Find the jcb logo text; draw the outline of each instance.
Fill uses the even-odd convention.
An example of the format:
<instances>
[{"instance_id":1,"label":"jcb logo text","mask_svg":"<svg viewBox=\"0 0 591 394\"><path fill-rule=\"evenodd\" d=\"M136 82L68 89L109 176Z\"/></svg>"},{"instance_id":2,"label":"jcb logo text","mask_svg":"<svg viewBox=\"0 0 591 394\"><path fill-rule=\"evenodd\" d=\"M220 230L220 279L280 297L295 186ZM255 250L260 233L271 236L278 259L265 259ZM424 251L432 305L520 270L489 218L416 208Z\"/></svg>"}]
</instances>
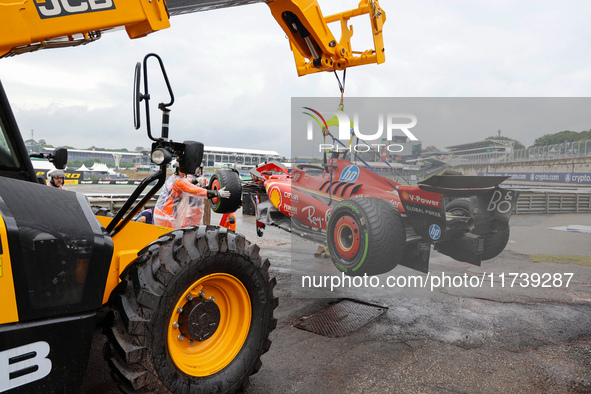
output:
<instances>
[{"instance_id":1,"label":"jcb logo text","mask_svg":"<svg viewBox=\"0 0 591 394\"><path fill-rule=\"evenodd\" d=\"M52 363L48 356L50 352L50 347L48 343L43 341L36 342L6 350L0 352L0 392L4 392L11 389L42 379L51 373L52 367Z\"/></svg>"},{"instance_id":2,"label":"jcb logo text","mask_svg":"<svg viewBox=\"0 0 591 394\"><path fill-rule=\"evenodd\" d=\"M115 9L115 6L113 0L36 0L35 2L39 15L42 19L65 16L83 13Z\"/></svg>"}]
</instances>

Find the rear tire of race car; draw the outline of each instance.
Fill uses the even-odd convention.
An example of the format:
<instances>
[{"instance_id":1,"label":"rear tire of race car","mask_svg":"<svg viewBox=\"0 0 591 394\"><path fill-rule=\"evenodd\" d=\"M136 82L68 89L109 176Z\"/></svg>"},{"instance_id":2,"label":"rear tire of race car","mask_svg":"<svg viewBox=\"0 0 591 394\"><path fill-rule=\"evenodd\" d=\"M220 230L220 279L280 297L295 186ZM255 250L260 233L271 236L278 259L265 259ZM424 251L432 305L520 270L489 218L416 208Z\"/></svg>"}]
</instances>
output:
<instances>
[{"instance_id":1,"label":"rear tire of race car","mask_svg":"<svg viewBox=\"0 0 591 394\"><path fill-rule=\"evenodd\" d=\"M212 226L199 226L174 231L163 236L140 251L137 259L122 273L122 281L114 291L110 300L113 310L104 331L108 339L104 354L118 385L122 392L177 393L202 392L240 392L248 385L249 376L257 372L262 365L260 358L270 347L269 333L277 326L273 314L278 300L272 296L275 279L269 280L269 261L260 259L258 246L249 244L242 235Z\"/></svg>"},{"instance_id":2,"label":"rear tire of race car","mask_svg":"<svg viewBox=\"0 0 591 394\"><path fill-rule=\"evenodd\" d=\"M508 242L510 234L509 225L503 230L495 230L491 233L484 235L484 242L483 251L480 257L483 261L492 259L501 253L505 248ZM470 217L470 202L468 199L460 198L452 201L446 205L446 212L458 216ZM457 260L453 255L449 256Z\"/></svg>"},{"instance_id":3,"label":"rear tire of race car","mask_svg":"<svg viewBox=\"0 0 591 394\"><path fill-rule=\"evenodd\" d=\"M398 265L404 253L406 238L406 232L399 212L393 205L382 199L361 197L349 199L340 202L331 213L327 228L327 244L332 261L339 270L350 276L377 275L388 272Z\"/></svg>"},{"instance_id":4,"label":"rear tire of race car","mask_svg":"<svg viewBox=\"0 0 591 394\"><path fill-rule=\"evenodd\" d=\"M240 177L238 173L232 170L217 170L212 176L210 180L210 186L212 190L218 190L225 187L227 191L230 191L230 198L211 198L211 207L213 211L220 214L231 213L235 212L242 205L242 187Z\"/></svg>"}]
</instances>

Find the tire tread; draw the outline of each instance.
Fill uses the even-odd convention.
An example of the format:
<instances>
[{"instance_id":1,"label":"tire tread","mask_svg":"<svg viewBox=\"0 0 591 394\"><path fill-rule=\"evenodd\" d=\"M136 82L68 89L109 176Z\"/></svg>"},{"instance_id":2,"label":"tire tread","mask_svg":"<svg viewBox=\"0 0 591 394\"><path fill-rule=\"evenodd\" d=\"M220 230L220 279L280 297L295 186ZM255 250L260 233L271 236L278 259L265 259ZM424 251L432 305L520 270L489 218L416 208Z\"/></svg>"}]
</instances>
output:
<instances>
[{"instance_id":1,"label":"tire tread","mask_svg":"<svg viewBox=\"0 0 591 394\"><path fill-rule=\"evenodd\" d=\"M244 389L248 382L248 376L257 372L261 364L260 356L268 351L271 344L268 336L278 323L273 316L273 310L278 306L278 299L273 297L273 289L277 281L269 276L269 260L260 258L258 246L249 243L242 235L212 226L200 226L174 231L163 236L143 249L137 259L122 274L122 281L111 298L113 309L111 313L111 324L103 329L108 341L105 348L105 357L122 391L143 390L147 392L183 392L187 391L208 392L220 389L230 392L238 392ZM263 305L266 309L262 312L266 320L262 326L264 332L256 333L262 340L259 351L244 377L222 377L218 380L208 381L209 386L197 388L196 383L179 371L168 371L164 375L177 377L168 381L162 381L157 372L157 357L153 353L148 339L154 334L154 322L167 317L157 315L158 306L176 289L166 290L167 286L176 275L203 271L214 266L218 254L228 255L231 262L237 255L250 262L254 273L266 283L263 287L266 300Z\"/></svg>"},{"instance_id":2,"label":"tire tread","mask_svg":"<svg viewBox=\"0 0 591 394\"><path fill-rule=\"evenodd\" d=\"M398 265L403 255L406 241L406 231L400 213L390 202L377 198L357 197L342 201L357 207L361 213L359 220L367 223L360 223L368 228L368 253L358 272L345 272L349 275L378 275L389 271ZM327 241L330 249L332 249L332 228L340 210L347 211L347 206L338 205L332 213L328 224ZM331 257L338 261L339 259L334 250L330 250Z\"/></svg>"}]
</instances>

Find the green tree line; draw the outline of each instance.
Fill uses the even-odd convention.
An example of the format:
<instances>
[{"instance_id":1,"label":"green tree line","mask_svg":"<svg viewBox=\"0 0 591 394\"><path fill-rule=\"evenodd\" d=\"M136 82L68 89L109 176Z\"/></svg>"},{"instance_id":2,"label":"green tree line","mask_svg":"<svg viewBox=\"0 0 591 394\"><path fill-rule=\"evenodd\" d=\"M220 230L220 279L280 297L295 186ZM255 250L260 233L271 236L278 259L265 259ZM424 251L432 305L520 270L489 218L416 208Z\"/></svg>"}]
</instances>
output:
<instances>
[{"instance_id":1,"label":"green tree line","mask_svg":"<svg viewBox=\"0 0 591 394\"><path fill-rule=\"evenodd\" d=\"M578 132L567 130L545 135L536 139L533 146L542 146L559 144L569 142L567 143L589 140L591 140L591 130ZM517 140L503 136L493 136L485 138L488 140L498 140L515 141L514 148L516 150L527 148L522 143Z\"/></svg>"},{"instance_id":2,"label":"green tree line","mask_svg":"<svg viewBox=\"0 0 591 394\"><path fill-rule=\"evenodd\" d=\"M591 130L578 132L568 130L564 130L553 134L548 134L536 139L533 146L542 146L547 145L560 144L566 142L574 142L587 140L591 140Z\"/></svg>"}]
</instances>

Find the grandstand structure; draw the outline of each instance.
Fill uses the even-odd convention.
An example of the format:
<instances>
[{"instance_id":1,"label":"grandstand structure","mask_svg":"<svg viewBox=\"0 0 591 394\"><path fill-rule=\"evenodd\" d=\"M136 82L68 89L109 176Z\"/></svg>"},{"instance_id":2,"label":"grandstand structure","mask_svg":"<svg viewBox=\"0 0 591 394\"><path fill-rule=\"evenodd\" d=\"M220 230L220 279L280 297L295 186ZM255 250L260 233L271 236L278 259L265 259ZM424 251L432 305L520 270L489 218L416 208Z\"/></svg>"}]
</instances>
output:
<instances>
[{"instance_id":1,"label":"grandstand structure","mask_svg":"<svg viewBox=\"0 0 591 394\"><path fill-rule=\"evenodd\" d=\"M103 163L113 163L116 168L118 168L121 162L140 164L145 161L149 161L149 154L142 152L109 151L97 150L68 149L68 161L84 161L92 159L98 159ZM42 153L53 153L54 148L41 147L40 152Z\"/></svg>"},{"instance_id":2,"label":"grandstand structure","mask_svg":"<svg viewBox=\"0 0 591 394\"><path fill-rule=\"evenodd\" d=\"M208 146L205 146L204 152L203 161L205 167L213 167L220 163L251 166L255 166L264 162L277 161L285 161L287 160L275 151L254 149L232 148Z\"/></svg>"},{"instance_id":3,"label":"grandstand structure","mask_svg":"<svg viewBox=\"0 0 591 394\"><path fill-rule=\"evenodd\" d=\"M467 143L446 147L449 156L453 157L451 165L455 165L476 160L486 160L490 162L496 162L504 160L513 152L515 141L488 139L482 141Z\"/></svg>"},{"instance_id":4,"label":"grandstand structure","mask_svg":"<svg viewBox=\"0 0 591 394\"><path fill-rule=\"evenodd\" d=\"M501 140L490 139L476 142L468 143L446 147L454 157L485 153L503 153L512 152L515 142L508 140Z\"/></svg>"},{"instance_id":5,"label":"grandstand structure","mask_svg":"<svg viewBox=\"0 0 591 394\"><path fill-rule=\"evenodd\" d=\"M487 140L476 143L457 145L452 147L448 147L450 156L454 157L447 163L452 166L459 165L473 165L503 163L568 159L583 157L591 157L591 140L585 140L570 142L565 142L551 145L533 146L523 149L515 149L510 143L513 141ZM504 147L500 144L491 144L491 141L499 143L503 142L507 144Z\"/></svg>"}]
</instances>

